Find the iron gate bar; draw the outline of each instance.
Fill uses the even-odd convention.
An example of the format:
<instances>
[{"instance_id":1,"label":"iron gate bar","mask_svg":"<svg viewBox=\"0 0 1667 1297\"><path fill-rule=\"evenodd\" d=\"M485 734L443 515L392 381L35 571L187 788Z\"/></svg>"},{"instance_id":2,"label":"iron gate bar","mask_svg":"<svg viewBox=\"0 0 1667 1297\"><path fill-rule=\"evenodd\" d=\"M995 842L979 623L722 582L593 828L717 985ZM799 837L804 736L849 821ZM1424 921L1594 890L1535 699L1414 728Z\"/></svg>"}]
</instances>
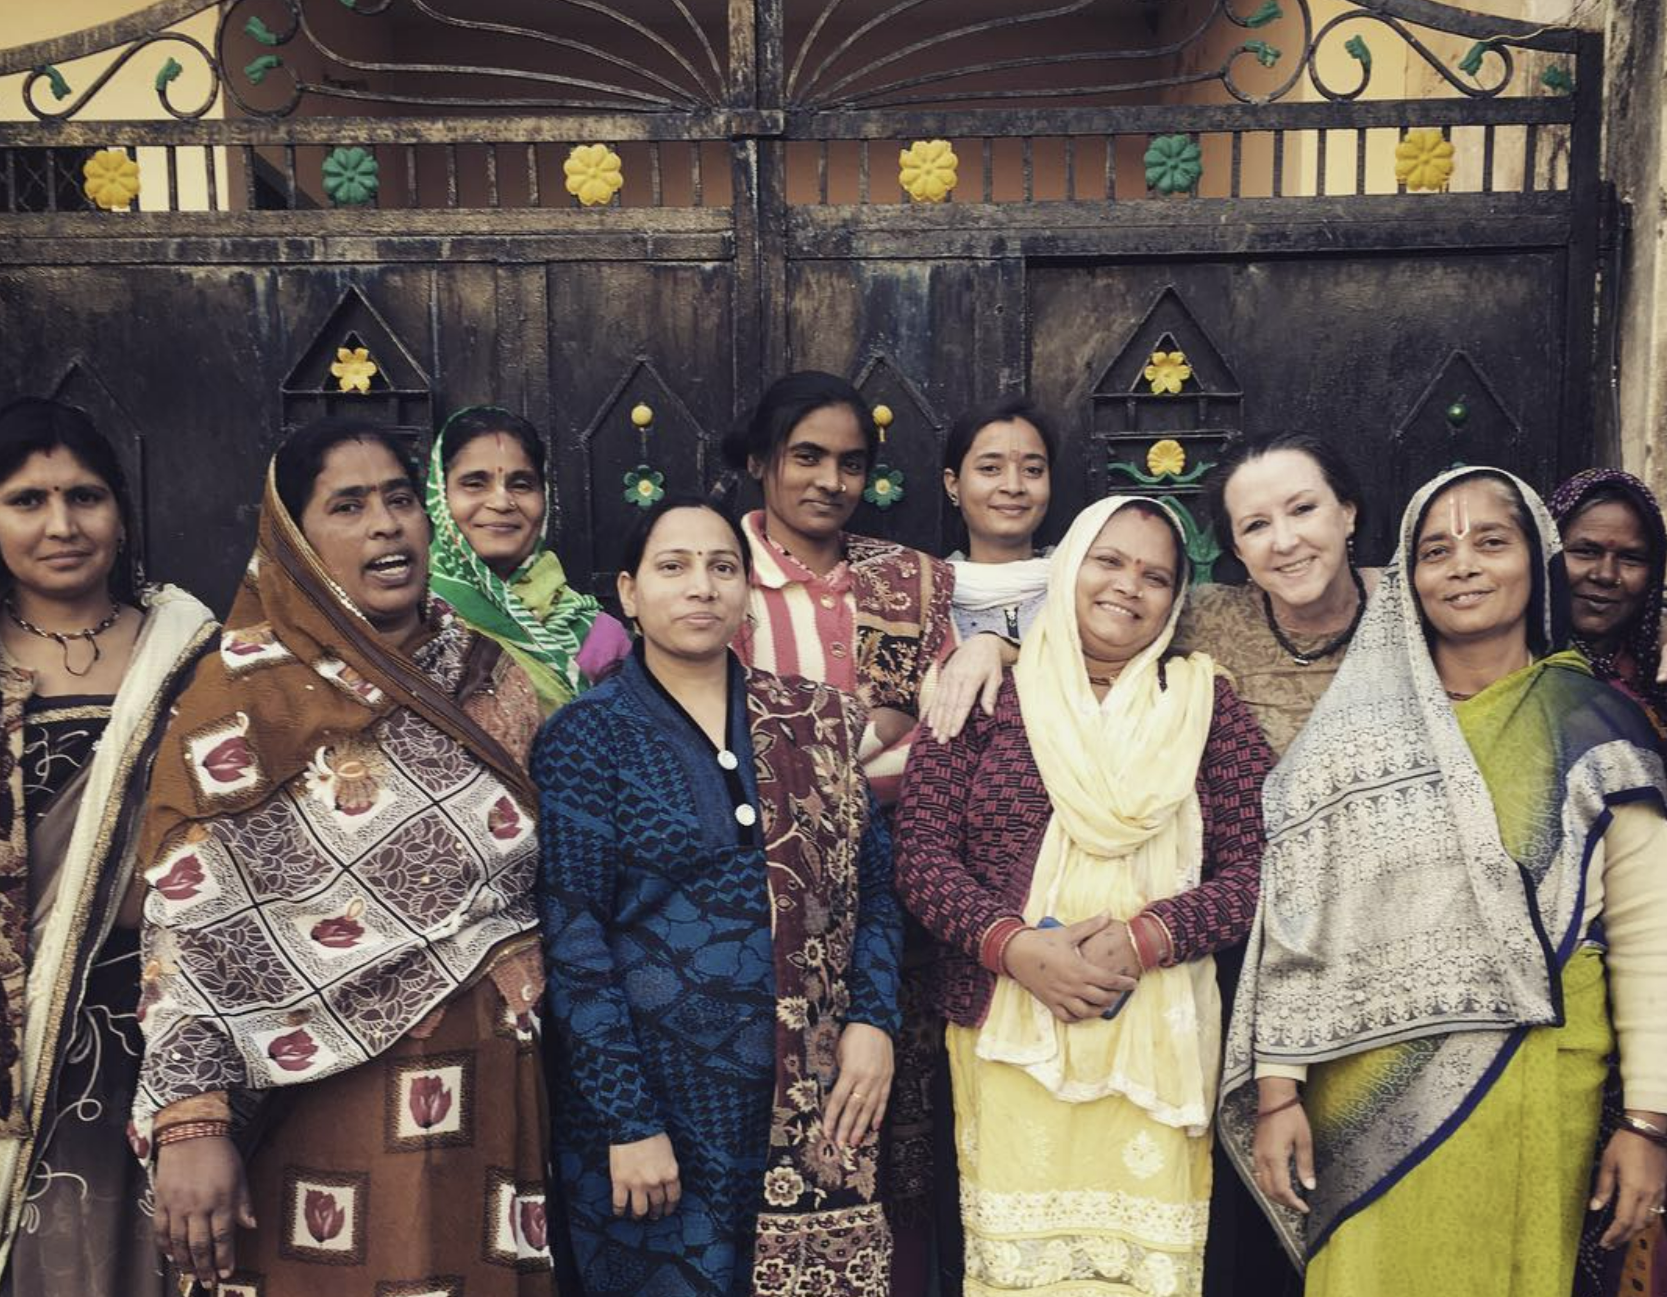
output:
<instances>
[{"instance_id":1,"label":"iron gate bar","mask_svg":"<svg viewBox=\"0 0 1667 1297\"><path fill-rule=\"evenodd\" d=\"M348 142L364 145L518 143L568 144L601 140L617 142L701 140L721 143L747 137L785 135L783 114L758 110L715 109L696 113L672 113L651 115L556 113L528 116L335 118L306 117L278 120L235 118L192 121L80 121L0 124L0 147L105 145L115 136L148 145L332 145Z\"/></svg>"},{"instance_id":2,"label":"iron gate bar","mask_svg":"<svg viewBox=\"0 0 1667 1297\"><path fill-rule=\"evenodd\" d=\"M1026 259L1284 255L1401 250L1566 249L1580 232L1566 197L1561 192L1526 195L1461 194L1444 197L1442 220L1430 220L1426 196L1376 195L1326 199L1293 197L1232 200L1235 220L1222 220L1226 201L1120 202L1113 207L1057 202L925 210L894 205L862 208L801 206L788 213L789 242L795 257L848 260Z\"/></svg>"},{"instance_id":3,"label":"iron gate bar","mask_svg":"<svg viewBox=\"0 0 1667 1297\"><path fill-rule=\"evenodd\" d=\"M1079 109L925 110L870 110L787 114L784 135L790 139L839 139L906 140L929 136L948 138L1177 133L1477 125L1568 124L1576 120L1578 105L1570 98L1560 96L1525 99L1455 100L1378 100L1341 104L1322 102L1280 102L1263 105L1233 104L1130 105L1126 107Z\"/></svg>"}]
</instances>

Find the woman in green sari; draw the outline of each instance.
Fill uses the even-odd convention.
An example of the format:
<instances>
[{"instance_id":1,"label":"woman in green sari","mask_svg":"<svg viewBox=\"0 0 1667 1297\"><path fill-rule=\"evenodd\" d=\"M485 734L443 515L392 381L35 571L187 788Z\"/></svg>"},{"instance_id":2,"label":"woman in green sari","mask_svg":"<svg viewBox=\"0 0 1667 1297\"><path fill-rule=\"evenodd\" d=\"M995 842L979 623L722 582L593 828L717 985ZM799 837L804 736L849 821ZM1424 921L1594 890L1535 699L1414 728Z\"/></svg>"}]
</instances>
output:
<instances>
[{"instance_id":1,"label":"woman in green sari","mask_svg":"<svg viewBox=\"0 0 1667 1297\"><path fill-rule=\"evenodd\" d=\"M1667 852L1663 768L1644 715L1559 642L1551 620L1565 607L1556 528L1536 494L1500 470L1465 468L1442 475L1415 495L1403 518L1398 556L1371 600L1342 669L1263 791L1269 842L1261 897L1228 1042L1221 1129L1239 1169L1261 1197L1314 1296L1567 1297L1587 1201L1613 1211L1605 1246L1623 1244L1663 1211L1667 1166L1667 883L1658 864ZM1628 1115L1593 1166L1606 1059L1618 1051Z\"/></svg>"},{"instance_id":2,"label":"woman in green sari","mask_svg":"<svg viewBox=\"0 0 1667 1297\"><path fill-rule=\"evenodd\" d=\"M544 443L527 420L498 407L472 406L452 414L434 440L427 485L427 508L432 522L431 587L467 624L501 644L532 680L546 716L612 670L630 651L630 638L621 623L601 610L598 600L569 586L559 559L543 542L550 512Z\"/></svg>"}]
</instances>

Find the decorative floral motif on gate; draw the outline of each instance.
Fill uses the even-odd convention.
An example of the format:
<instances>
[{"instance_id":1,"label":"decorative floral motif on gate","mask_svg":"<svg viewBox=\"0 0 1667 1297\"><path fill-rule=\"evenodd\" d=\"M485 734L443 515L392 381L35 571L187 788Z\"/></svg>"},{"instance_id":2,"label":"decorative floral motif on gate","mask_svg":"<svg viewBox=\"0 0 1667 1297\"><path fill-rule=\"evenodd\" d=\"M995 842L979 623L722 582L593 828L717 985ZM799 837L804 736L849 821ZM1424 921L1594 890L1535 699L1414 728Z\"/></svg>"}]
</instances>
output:
<instances>
[{"instance_id":1,"label":"decorative floral motif on gate","mask_svg":"<svg viewBox=\"0 0 1667 1297\"><path fill-rule=\"evenodd\" d=\"M621 157L604 143L573 146L564 164L565 189L587 207L606 205L624 185Z\"/></svg>"},{"instance_id":2,"label":"decorative floral motif on gate","mask_svg":"<svg viewBox=\"0 0 1667 1297\"><path fill-rule=\"evenodd\" d=\"M337 147L325 159L322 170L323 186L327 197L337 206L357 206L369 204L376 196L379 186L379 165L374 154L364 147Z\"/></svg>"},{"instance_id":3,"label":"decorative floral motif on gate","mask_svg":"<svg viewBox=\"0 0 1667 1297\"><path fill-rule=\"evenodd\" d=\"M958 159L950 143L942 138L916 142L900 152L899 184L915 203L936 203L946 200L957 184Z\"/></svg>"},{"instance_id":4,"label":"decorative floral motif on gate","mask_svg":"<svg viewBox=\"0 0 1667 1297\"><path fill-rule=\"evenodd\" d=\"M104 149L95 153L84 163L83 172L85 179L84 190L89 200L105 211L127 210L140 193L140 174L138 164L123 149Z\"/></svg>"},{"instance_id":5,"label":"decorative floral motif on gate","mask_svg":"<svg viewBox=\"0 0 1667 1297\"><path fill-rule=\"evenodd\" d=\"M330 372L338 380L340 392L369 393L372 379L379 373L377 364L372 360L366 347L345 347L338 348L336 361L330 367Z\"/></svg>"},{"instance_id":6,"label":"decorative floral motif on gate","mask_svg":"<svg viewBox=\"0 0 1667 1297\"><path fill-rule=\"evenodd\" d=\"M1455 147L1438 128L1409 130L1396 147L1395 177L1410 191L1436 192L1446 190L1453 174Z\"/></svg>"}]
</instances>

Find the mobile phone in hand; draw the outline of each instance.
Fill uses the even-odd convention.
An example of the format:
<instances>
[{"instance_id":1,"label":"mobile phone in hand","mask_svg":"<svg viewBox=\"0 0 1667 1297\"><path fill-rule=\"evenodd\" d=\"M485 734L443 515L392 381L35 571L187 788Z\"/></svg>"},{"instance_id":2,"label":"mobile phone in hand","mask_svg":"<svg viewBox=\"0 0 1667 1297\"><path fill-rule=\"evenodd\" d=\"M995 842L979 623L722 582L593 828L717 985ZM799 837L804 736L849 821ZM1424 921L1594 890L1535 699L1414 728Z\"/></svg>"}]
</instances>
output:
<instances>
[{"instance_id":1,"label":"mobile phone in hand","mask_svg":"<svg viewBox=\"0 0 1667 1297\"><path fill-rule=\"evenodd\" d=\"M1125 1006L1133 991L1125 991L1120 993L1115 1001L1101 1013L1100 1017L1105 1020L1114 1020ZM1052 916L1044 916L1036 926L1040 929L1056 928L1064 926L1061 922Z\"/></svg>"}]
</instances>

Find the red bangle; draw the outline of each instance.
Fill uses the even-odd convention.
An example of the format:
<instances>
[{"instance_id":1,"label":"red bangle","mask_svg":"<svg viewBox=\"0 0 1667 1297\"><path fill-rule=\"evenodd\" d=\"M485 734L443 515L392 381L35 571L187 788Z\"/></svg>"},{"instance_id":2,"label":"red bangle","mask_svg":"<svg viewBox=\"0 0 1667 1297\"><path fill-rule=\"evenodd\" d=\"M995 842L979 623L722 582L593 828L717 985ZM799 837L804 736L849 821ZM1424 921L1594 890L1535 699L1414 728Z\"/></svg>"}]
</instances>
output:
<instances>
[{"instance_id":1,"label":"red bangle","mask_svg":"<svg viewBox=\"0 0 1667 1297\"><path fill-rule=\"evenodd\" d=\"M1150 948L1151 937L1140 920L1153 917L1143 912L1132 917L1127 924L1131 943L1143 972L1162 966L1162 960Z\"/></svg>"},{"instance_id":2,"label":"red bangle","mask_svg":"<svg viewBox=\"0 0 1667 1297\"><path fill-rule=\"evenodd\" d=\"M999 975L1009 975L1005 963L1005 954L1014 939L1019 935L1029 930L1029 925L1021 923L1008 931L1000 941L995 951L995 967Z\"/></svg>"},{"instance_id":3,"label":"red bangle","mask_svg":"<svg viewBox=\"0 0 1667 1297\"><path fill-rule=\"evenodd\" d=\"M229 1136L231 1128L229 1122L218 1120L196 1120L177 1123L155 1134L153 1142L158 1147L203 1137L220 1137Z\"/></svg>"},{"instance_id":4,"label":"red bangle","mask_svg":"<svg viewBox=\"0 0 1667 1297\"><path fill-rule=\"evenodd\" d=\"M1302 1101L1300 1094L1299 1094L1269 1109L1256 1111L1255 1120L1259 1121L1299 1105Z\"/></svg>"},{"instance_id":5,"label":"red bangle","mask_svg":"<svg viewBox=\"0 0 1667 1297\"><path fill-rule=\"evenodd\" d=\"M1015 936L1027 926L1022 918L1015 916L1004 916L994 922L986 932L980 944L980 962L987 970L1000 975L1005 971L1002 960L1006 947Z\"/></svg>"}]
</instances>

